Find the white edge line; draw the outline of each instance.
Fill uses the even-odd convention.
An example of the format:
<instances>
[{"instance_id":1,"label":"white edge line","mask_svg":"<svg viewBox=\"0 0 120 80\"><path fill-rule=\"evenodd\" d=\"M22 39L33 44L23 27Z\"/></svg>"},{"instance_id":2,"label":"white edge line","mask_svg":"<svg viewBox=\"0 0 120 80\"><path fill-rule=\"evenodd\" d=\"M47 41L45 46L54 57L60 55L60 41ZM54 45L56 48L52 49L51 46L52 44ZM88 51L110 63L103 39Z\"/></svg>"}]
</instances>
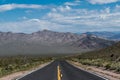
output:
<instances>
[{"instance_id":1,"label":"white edge line","mask_svg":"<svg viewBox=\"0 0 120 80\"><path fill-rule=\"evenodd\" d=\"M22 76L19 78L18 78L14 80L18 80L25 77L26 76L32 74L32 73L37 71L38 70L39 70L52 63L53 61L49 63L44 65L44 66L41 67L32 71L31 71L23 76ZM42 64L41 63L41 65L42 65Z\"/></svg>"},{"instance_id":2,"label":"white edge line","mask_svg":"<svg viewBox=\"0 0 120 80\"><path fill-rule=\"evenodd\" d=\"M102 76L96 73L88 71L76 66L77 65L72 64L67 61L67 62L77 68L89 73L99 77L105 79L105 80L109 80L109 79Z\"/></svg>"}]
</instances>

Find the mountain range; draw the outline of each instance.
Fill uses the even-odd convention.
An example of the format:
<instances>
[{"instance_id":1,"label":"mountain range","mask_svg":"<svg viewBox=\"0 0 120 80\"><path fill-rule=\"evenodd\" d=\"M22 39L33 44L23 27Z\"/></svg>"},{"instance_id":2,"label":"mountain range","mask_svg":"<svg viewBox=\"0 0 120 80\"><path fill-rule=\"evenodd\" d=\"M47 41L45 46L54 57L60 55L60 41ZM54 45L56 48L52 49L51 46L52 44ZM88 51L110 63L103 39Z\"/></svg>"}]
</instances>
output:
<instances>
[{"instance_id":1,"label":"mountain range","mask_svg":"<svg viewBox=\"0 0 120 80\"><path fill-rule=\"evenodd\" d=\"M59 55L57 54L72 53L77 53L81 52L86 51L97 49L103 48L111 45L115 43L116 42L112 41L106 39L100 38L94 35L82 34L76 34L68 32L64 33L65 32L57 32L46 30L42 30L44 31L40 31L29 34L21 33L4 32L0 32L0 55L32 55L39 54L43 55L48 54L46 55L52 54Z\"/></svg>"},{"instance_id":2,"label":"mountain range","mask_svg":"<svg viewBox=\"0 0 120 80\"><path fill-rule=\"evenodd\" d=\"M91 35L89 34L94 35L99 36L99 37L111 40L120 41L120 32L112 32L103 31L99 32L86 32L85 34Z\"/></svg>"}]
</instances>

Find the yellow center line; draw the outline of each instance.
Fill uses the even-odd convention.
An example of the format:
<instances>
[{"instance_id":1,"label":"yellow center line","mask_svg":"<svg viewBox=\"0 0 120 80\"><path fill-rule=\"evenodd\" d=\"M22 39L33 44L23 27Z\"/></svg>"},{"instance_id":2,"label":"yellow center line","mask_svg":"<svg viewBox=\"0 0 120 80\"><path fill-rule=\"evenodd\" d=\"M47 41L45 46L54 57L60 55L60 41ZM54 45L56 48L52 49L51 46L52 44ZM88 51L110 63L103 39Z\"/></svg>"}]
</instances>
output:
<instances>
[{"instance_id":1,"label":"yellow center line","mask_svg":"<svg viewBox=\"0 0 120 80\"><path fill-rule=\"evenodd\" d=\"M59 64L57 67L57 80L61 80L62 76Z\"/></svg>"}]
</instances>

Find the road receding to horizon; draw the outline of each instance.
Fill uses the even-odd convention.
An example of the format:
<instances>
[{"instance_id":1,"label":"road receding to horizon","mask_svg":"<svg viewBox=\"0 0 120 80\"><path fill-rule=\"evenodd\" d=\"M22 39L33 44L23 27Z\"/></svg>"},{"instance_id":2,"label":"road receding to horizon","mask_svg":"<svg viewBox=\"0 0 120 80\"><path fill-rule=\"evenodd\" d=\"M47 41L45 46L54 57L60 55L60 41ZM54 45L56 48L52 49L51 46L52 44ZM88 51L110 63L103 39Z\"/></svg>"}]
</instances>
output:
<instances>
[{"instance_id":1,"label":"road receding to horizon","mask_svg":"<svg viewBox=\"0 0 120 80\"><path fill-rule=\"evenodd\" d=\"M56 61L58 60L55 61L48 65L44 67L29 74L21 78L15 80L109 80L102 77L96 75L83 70L77 68L65 61Z\"/></svg>"}]
</instances>

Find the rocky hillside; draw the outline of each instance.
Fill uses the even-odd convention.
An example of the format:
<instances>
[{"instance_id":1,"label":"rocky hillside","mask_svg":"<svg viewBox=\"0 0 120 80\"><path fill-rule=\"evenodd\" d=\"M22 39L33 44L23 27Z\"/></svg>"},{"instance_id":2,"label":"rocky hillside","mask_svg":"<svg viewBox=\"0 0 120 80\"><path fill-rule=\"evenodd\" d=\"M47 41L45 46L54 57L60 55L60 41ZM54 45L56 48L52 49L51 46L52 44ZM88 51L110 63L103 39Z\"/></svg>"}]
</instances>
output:
<instances>
[{"instance_id":1,"label":"rocky hillside","mask_svg":"<svg viewBox=\"0 0 120 80\"><path fill-rule=\"evenodd\" d=\"M96 51L88 52L87 53L82 55L83 58L88 58L92 59L96 58L109 59L120 60L120 42L118 42L112 46L106 47L108 48L101 49Z\"/></svg>"}]
</instances>

